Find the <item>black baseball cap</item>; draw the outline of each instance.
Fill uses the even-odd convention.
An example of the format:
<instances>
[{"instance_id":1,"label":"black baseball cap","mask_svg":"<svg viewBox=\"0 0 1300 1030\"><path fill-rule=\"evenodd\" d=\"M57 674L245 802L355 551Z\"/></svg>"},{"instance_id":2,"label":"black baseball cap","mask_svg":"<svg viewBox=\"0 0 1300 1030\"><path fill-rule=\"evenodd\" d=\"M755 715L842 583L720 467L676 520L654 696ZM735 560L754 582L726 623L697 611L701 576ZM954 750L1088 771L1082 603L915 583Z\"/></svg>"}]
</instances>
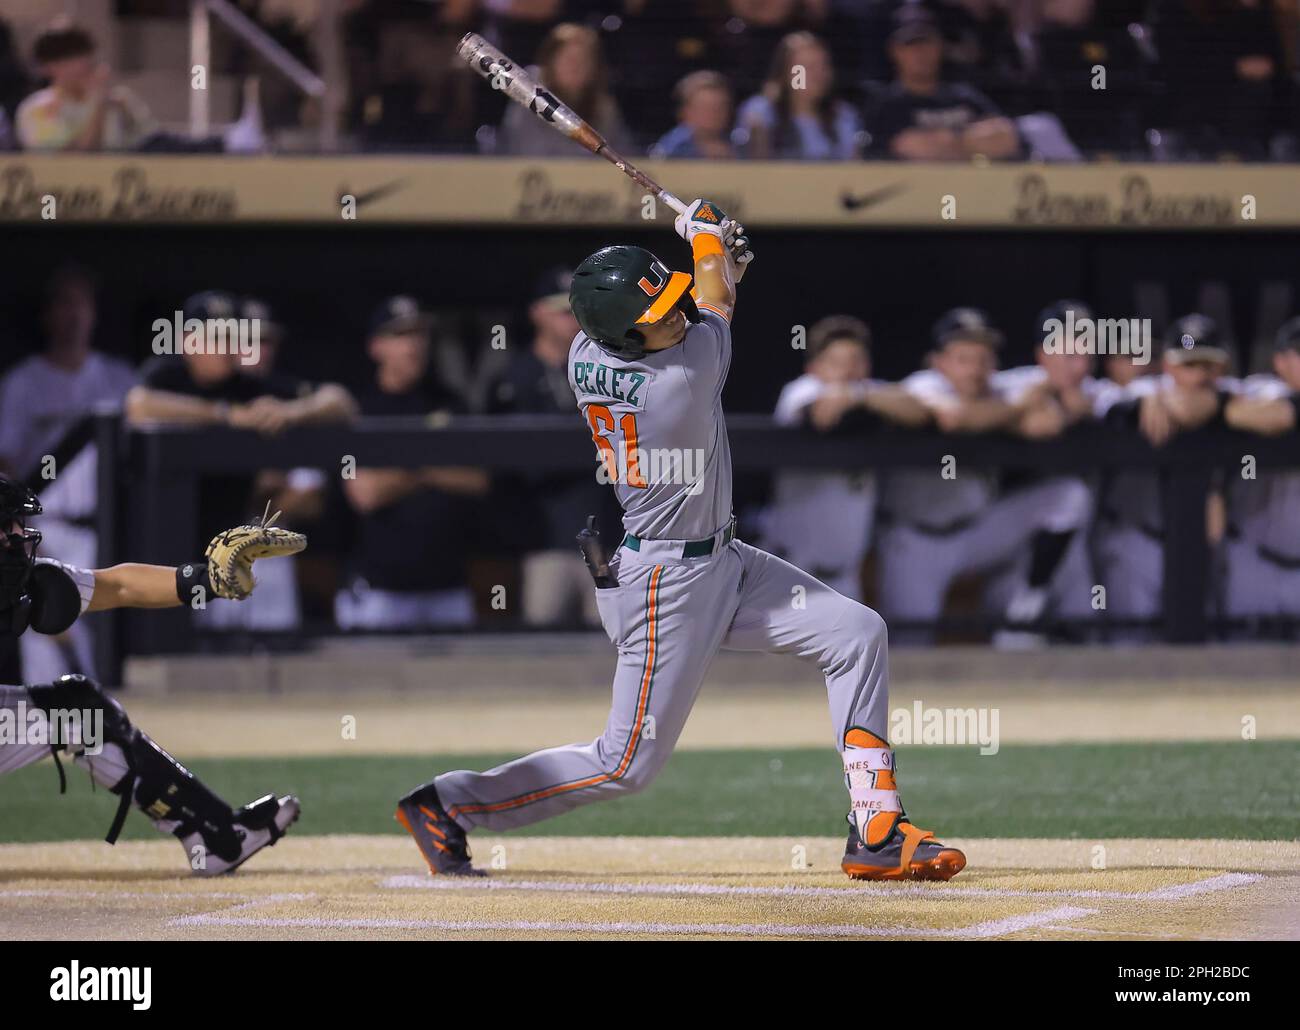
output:
<instances>
[{"instance_id":1,"label":"black baseball cap","mask_svg":"<svg viewBox=\"0 0 1300 1030\"><path fill-rule=\"evenodd\" d=\"M932 331L933 347L939 351L949 343L958 340L964 340L983 343L995 349L1000 348L1003 341L1003 335L993 324L987 313L980 309L972 307L958 307L946 312L935 324Z\"/></svg>"},{"instance_id":2,"label":"black baseball cap","mask_svg":"<svg viewBox=\"0 0 1300 1030\"><path fill-rule=\"evenodd\" d=\"M239 313L241 318L258 321L262 338L272 337L278 339L284 335L284 325L276 319L270 305L261 299L249 296L243 296L240 301Z\"/></svg>"},{"instance_id":3,"label":"black baseball cap","mask_svg":"<svg viewBox=\"0 0 1300 1030\"><path fill-rule=\"evenodd\" d=\"M1074 323L1093 319L1093 311L1085 302L1072 299L1059 299L1046 306L1038 315L1036 327L1040 344L1046 340L1050 333L1045 324L1051 321L1058 321L1064 326L1072 313Z\"/></svg>"},{"instance_id":4,"label":"black baseball cap","mask_svg":"<svg viewBox=\"0 0 1300 1030\"><path fill-rule=\"evenodd\" d=\"M372 313L369 323L369 336L386 335L429 331L433 324L433 317L423 310L416 298L406 295L397 295L384 300Z\"/></svg>"},{"instance_id":5,"label":"black baseball cap","mask_svg":"<svg viewBox=\"0 0 1300 1030\"><path fill-rule=\"evenodd\" d=\"M909 43L931 38L939 38L940 34L939 25L932 12L927 8L918 4L905 2L896 9L892 16L889 43Z\"/></svg>"},{"instance_id":6,"label":"black baseball cap","mask_svg":"<svg viewBox=\"0 0 1300 1030\"><path fill-rule=\"evenodd\" d=\"M1290 350L1300 351L1300 315L1284 323L1278 330L1274 340L1274 351L1278 353Z\"/></svg>"},{"instance_id":7,"label":"black baseball cap","mask_svg":"<svg viewBox=\"0 0 1300 1030\"><path fill-rule=\"evenodd\" d=\"M196 319L205 322L212 319L227 319L237 317L240 313L239 302L234 294L219 290L206 290L190 296L183 302L182 311L185 320Z\"/></svg>"},{"instance_id":8,"label":"black baseball cap","mask_svg":"<svg viewBox=\"0 0 1300 1030\"><path fill-rule=\"evenodd\" d=\"M555 267L544 272L535 283L531 299L533 303L543 303L557 310L571 310L570 293L573 280L573 271L564 267Z\"/></svg>"},{"instance_id":9,"label":"black baseball cap","mask_svg":"<svg viewBox=\"0 0 1300 1030\"><path fill-rule=\"evenodd\" d=\"M1166 332L1164 355L1172 363L1187 363L1201 361L1226 363L1231 360L1231 355L1223 340L1216 322L1205 314L1193 313L1176 320Z\"/></svg>"}]
</instances>

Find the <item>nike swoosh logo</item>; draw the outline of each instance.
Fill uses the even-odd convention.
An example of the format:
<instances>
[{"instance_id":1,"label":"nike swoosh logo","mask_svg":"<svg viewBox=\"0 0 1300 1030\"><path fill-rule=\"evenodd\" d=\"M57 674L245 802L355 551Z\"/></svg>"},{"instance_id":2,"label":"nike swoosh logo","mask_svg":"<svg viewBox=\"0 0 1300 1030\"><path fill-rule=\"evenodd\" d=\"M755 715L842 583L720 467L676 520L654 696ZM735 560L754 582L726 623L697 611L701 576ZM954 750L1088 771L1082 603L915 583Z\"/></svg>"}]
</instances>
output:
<instances>
[{"instance_id":1,"label":"nike swoosh logo","mask_svg":"<svg viewBox=\"0 0 1300 1030\"><path fill-rule=\"evenodd\" d=\"M907 189L905 184L899 183L864 193L854 194L846 190L841 195L841 204L846 211L854 211L878 205Z\"/></svg>"},{"instance_id":2,"label":"nike swoosh logo","mask_svg":"<svg viewBox=\"0 0 1300 1030\"><path fill-rule=\"evenodd\" d=\"M356 207L359 208L365 205L386 197L397 192L406 185L406 179L399 179L379 186L364 192L353 193L345 187L340 190L340 197L351 194L354 198Z\"/></svg>"}]
</instances>

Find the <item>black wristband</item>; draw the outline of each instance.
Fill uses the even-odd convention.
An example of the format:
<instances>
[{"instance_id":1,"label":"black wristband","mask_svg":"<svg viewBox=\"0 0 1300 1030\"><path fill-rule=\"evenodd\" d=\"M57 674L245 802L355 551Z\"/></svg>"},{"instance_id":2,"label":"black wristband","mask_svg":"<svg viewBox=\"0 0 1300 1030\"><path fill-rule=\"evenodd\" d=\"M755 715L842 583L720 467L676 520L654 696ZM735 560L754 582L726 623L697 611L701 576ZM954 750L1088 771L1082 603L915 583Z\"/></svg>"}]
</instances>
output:
<instances>
[{"instance_id":1,"label":"black wristband","mask_svg":"<svg viewBox=\"0 0 1300 1030\"><path fill-rule=\"evenodd\" d=\"M197 596L201 596L204 607L212 592L207 561L202 559L176 567L176 587L178 599L181 604L192 606ZM196 587L203 592L199 595L195 594Z\"/></svg>"}]
</instances>

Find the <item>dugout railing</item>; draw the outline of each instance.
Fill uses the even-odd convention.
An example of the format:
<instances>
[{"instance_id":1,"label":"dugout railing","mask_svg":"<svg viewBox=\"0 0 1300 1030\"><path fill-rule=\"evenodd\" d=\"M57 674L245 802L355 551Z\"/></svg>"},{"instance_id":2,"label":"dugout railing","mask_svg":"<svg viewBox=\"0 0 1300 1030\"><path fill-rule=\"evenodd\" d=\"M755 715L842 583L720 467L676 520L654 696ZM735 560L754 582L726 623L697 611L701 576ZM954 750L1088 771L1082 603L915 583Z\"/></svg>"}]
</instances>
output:
<instances>
[{"instance_id":1,"label":"dugout railing","mask_svg":"<svg viewBox=\"0 0 1300 1030\"><path fill-rule=\"evenodd\" d=\"M126 560L171 564L190 556L196 527L201 527L199 488L203 477L254 473L259 470L313 467L341 476L346 461L361 467L414 467L426 465L473 465L500 472L595 468L591 438L569 416L462 416L433 427L421 419L371 418L353 424L297 430L269 439L238 430L165 426L128 429L117 417L101 416L94 425L99 458L99 565ZM853 436L823 436L775 425L768 416L738 415L727 419L736 472L772 473L783 468L881 470L904 467L940 469L945 459L955 459L957 468L1027 469L1045 473L1085 473L1147 468L1161 475L1164 515L1163 637L1172 642L1204 642L1211 628L1205 604L1210 572L1205 503L1217 475L1240 475L1244 457L1252 457L1257 471L1300 466L1300 434L1265 438L1214 428L1187 433L1156 449L1131 430L1100 424L1081 425L1050 441L1028 441L1000 434L942 435L936 432L883 431ZM98 662L106 677L115 682L123 655L185 651L193 645L196 633L185 608L115 618L97 635Z\"/></svg>"}]
</instances>

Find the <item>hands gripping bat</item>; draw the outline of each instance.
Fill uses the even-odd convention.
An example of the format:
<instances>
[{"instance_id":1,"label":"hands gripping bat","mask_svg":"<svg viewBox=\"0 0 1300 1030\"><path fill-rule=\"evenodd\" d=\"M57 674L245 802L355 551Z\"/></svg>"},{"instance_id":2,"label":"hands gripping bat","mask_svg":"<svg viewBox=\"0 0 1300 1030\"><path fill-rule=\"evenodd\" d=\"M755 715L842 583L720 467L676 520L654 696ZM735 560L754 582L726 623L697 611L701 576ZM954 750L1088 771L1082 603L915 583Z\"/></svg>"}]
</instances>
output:
<instances>
[{"instance_id":1,"label":"hands gripping bat","mask_svg":"<svg viewBox=\"0 0 1300 1030\"><path fill-rule=\"evenodd\" d=\"M597 131L511 60L477 34L466 33L458 45L457 53L495 88L501 90L512 100L522 105L553 128L593 153L606 159L622 172L678 214L685 214L689 207L617 153Z\"/></svg>"}]
</instances>

